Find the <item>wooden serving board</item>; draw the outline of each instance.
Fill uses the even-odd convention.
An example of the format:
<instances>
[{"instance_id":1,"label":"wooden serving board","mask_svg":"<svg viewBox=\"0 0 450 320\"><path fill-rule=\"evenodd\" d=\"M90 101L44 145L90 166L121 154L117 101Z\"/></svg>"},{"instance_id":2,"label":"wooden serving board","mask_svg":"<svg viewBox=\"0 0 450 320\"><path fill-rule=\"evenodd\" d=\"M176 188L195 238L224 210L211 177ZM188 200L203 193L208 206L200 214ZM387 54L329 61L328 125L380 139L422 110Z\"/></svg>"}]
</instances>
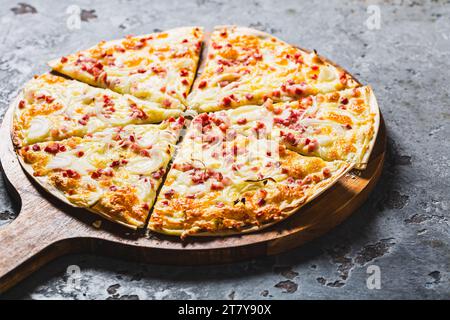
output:
<instances>
[{"instance_id":1,"label":"wooden serving board","mask_svg":"<svg viewBox=\"0 0 450 320\"><path fill-rule=\"evenodd\" d=\"M24 173L19 163L10 138L13 109L12 105L5 115L0 132L3 141L0 147L0 157L6 182L14 197L21 205L20 214L13 222L0 230L0 293L11 287L48 262L62 255L77 252L88 252L153 263L186 265L199 264L224 263L279 253L294 248L323 234L342 222L364 202L380 176L385 156L386 140L385 126L382 118L376 143L366 171L353 171L340 179L334 186L286 220L259 232L236 236L193 238L182 241L177 237L172 237L156 234L146 235L141 231L134 232L105 220L85 210L70 207L46 192ZM93 223L99 220L103 221L100 228L94 228Z\"/></svg>"}]
</instances>

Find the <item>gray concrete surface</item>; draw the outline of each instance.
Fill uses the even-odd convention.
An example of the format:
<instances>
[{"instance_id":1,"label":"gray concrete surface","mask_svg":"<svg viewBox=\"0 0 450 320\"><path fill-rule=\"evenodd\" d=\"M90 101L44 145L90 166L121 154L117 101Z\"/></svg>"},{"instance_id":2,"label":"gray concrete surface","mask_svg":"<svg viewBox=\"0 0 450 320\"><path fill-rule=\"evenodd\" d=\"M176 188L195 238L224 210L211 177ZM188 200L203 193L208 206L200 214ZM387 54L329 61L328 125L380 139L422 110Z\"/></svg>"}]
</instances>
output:
<instances>
[{"instance_id":1,"label":"gray concrete surface","mask_svg":"<svg viewBox=\"0 0 450 320\"><path fill-rule=\"evenodd\" d=\"M261 0L243 1L202 0L192 1L29 1L21 5L17 1L3 0L0 9L0 106L2 114L20 86L34 74L46 71L46 60L89 46L100 40L185 25L202 25L209 28L217 24L234 23L263 30L306 48L313 48L347 68L363 82L373 86L388 128L389 154L381 181L364 206L343 224L321 239L282 255L229 265L201 267L179 267L147 265L88 255L73 255L59 259L47 266L3 296L7 298L44 299L171 299L175 298L274 299L350 299L450 298L450 242L449 238L450 196L450 108L449 104L450 56L450 1L265 1ZM6 193L2 182L0 188L0 223L6 226L15 216L16 209ZM381 289L369 290L366 285L367 267L377 265L381 272ZM366 25L368 5L378 5L381 14L380 29L371 29ZM66 272L69 265L79 265L81 273L79 285L73 285ZM78 5L81 11L74 19L67 11L70 4ZM81 15L80 29L70 28Z\"/></svg>"}]
</instances>

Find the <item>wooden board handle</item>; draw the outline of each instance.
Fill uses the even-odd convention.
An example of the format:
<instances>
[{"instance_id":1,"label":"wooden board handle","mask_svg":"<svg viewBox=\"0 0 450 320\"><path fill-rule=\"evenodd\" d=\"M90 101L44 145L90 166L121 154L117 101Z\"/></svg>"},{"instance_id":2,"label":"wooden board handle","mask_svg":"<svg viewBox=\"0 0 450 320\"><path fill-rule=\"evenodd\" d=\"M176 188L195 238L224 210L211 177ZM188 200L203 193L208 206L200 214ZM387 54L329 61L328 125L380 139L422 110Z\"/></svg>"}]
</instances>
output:
<instances>
[{"instance_id":1,"label":"wooden board handle","mask_svg":"<svg viewBox=\"0 0 450 320\"><path fill-rule=\"evenodd\" d=\"M25 198L19 216L10 224L0 229L0 242L2 246L0 252L0 293L4 292L49 261L63 254L66 246L64 240L60 238L57 226L53 225L47 210L38 210L42 200L35 195L28 193ZM32 214L41 216L38 219L31 219Z\"/></svg>"}]
</instances>

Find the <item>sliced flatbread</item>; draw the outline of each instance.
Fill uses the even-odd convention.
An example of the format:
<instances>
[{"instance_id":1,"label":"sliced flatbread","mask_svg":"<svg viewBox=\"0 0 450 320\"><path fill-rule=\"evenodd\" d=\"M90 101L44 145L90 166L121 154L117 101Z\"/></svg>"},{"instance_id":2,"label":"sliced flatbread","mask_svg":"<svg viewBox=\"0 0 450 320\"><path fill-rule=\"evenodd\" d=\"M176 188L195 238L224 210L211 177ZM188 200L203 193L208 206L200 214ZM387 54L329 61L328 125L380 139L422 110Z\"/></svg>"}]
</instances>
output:
<instances>
[{"instance_id":1,"label":"sliced flatbread","mask_svg":"<svg viewBox=\"0 0 450 320\"><path fill-rule=\"evenodd\" d=\"M309 97L295 102L272 104L269 100L264 106L273 112L273 134L278 135L289 148L306 156L317 156L327 161L342 160L355 164L356 169L365 169L367 165L377 134L380 118L378 106L373 92L369 86L356 88Z\"/></svg>"},{"instance_id":2,"label":"sliced flatbread","mask_svg":"<svg viewBox=\"0 0 450 320\"><path fill-rule=\"evenodd\" d=\"M203 35L202 28L194 27L183 27L169 30L162 32L109 41L103 41L88 49L49 62L50 67L57 71L75 79L85 82L92 85L110 89L119 93L133 95L138 98L159 103L169 107L184 108L185 100L194 79L200 54Z\"/></svg>"},{"instance_id":3,"label":"sliced flatbread","mask_svg":"<svg viewBox=\"0 0 450 320\"><path fill-rule=\"evenodd\" d=\"M353 166L343 161L328 162L316 157L306 157L287 149L276 140L270 139L268 134L262 132L251 136L248 130L224 130L226 126L223 113L216 114L203 114L194 119L178 151L176 158L159 195L150 219L149 228L157 232L185 237L189 235L222 235L247 232L263 228L285 218L331 186Z\"/></svg>"},{"instance_id":4,"label":"sliced flatbread","mask_svg":"<svg viewBox=\"0 0 450 320\"><path fill-rule=\"evenodd\" d=\"M331 64L318 56L316 52L309 53L286 43L268 34L252 29L233 26L225 26L217 28L211 35L205 62L200 75L196 80L193 89L188 98L189 107L200 112L214 111L252 104L261 104L270 97L273 101L288 101L310 95L356 87L360 84L349 74L342 69Z\"/></svg>"},{"instance_id":5,"label":"sliced flatbread","mask_svg":"<svg viewBox=\"0 0 450 320\"><path fill-rule=\"evenodd\" d=\"M129 95L122 95L107 89L96 88L81 82L50 74L44 74L31 80L26 84L16 100L16 107L14 112L13 131L13 141L17 147L45 141L55 141L76 136L81 137L109 127L122 126L133 124L156 123L168 118L180 116L182 111L178 109L167 109L158 103L141 100Z\"/></svg>"},{"instance_id":6,"label":"sliced flatbread","mask_svg":"<svg viewBox=\"0 0 450 320\"><path fill-rule=\"evenodd\" d=\"M62 200L74 206L86 208L113 221L133 228L142 227L146 221L147 215L155 199L157 190L170 160L184 120L182 117L175 120L166 121L159 125L131 125L123 127L112 128L83 137L73 137L62 141L38 143L21 148L19 154L22 165L44 188Z\"/></svg>"}]
</instances>

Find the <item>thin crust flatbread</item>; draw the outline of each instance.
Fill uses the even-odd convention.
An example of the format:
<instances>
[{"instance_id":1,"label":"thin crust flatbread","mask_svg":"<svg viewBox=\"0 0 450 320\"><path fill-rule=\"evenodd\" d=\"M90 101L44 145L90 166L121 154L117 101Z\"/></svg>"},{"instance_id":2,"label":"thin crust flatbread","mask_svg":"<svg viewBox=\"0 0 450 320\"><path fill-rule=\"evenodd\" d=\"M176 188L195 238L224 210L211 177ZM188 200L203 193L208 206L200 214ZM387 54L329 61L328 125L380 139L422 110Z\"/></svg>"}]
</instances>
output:
<instances>
[{"instance_id":1,"label":"thin crust flatbread","mask_svg":"<svg viewBox=\"0 0 450 320\"><path fill-rule=\"evenodd\" d=\"M378 132L380 113L375 96L370 86L364 86L345 70L317 54L288 44L266 33L249 28L233 26L219 26L207 37L205 46L202 27L187 27L117 40L101 42L93 47L49 62L52 69L76 80L52 74L43 74L28 82L13 103L15 107L11 135L21 164L26 172L51 194L71 206L84 208L114 222L134 229L144 227L159 233L181 236L223 236L260 230L287 218L328 189L353 168L366 169ZM194 117L178 149L176 144L185 126L184 116ZM175 159L168 173L167 168L175 154Z\"/></svg>"},{"instance_id":2,"label":"thin crust flatbread","mask_svg":"<svg viewBox=\"0 0 450 320\"><path fill-rule=\"evenodd\" d=\"M329 63L314 52L307 52L286 43L268 34L247 28L232 26L217 27L208 39L210 43L205 57L206 61L201 67L201 73L194 82L193 90L188 98L189 107L199 112L208 112L239 107L243 105L256 104L261 105L268 97L274 101L288 101L311 95L356 87L360 84L349 74L342 69Z\"/></svg>"},{"instance_id":3,"label":"thin crust flatbread","mask_svg":"<svg viewBox=\"0 0 450 320\"><path fill-rule=\"evenodd\" d=\"M50 61L49 64L52 69L73 78L98 87L107 88L122 94L131 94L141 99L156 102L174 108L183 109L197 69L203 36L203 28L195 27L183 27L145 35L110 41L103 41L88 49Z\"/></svg>"},{"instance_id":4,"label":"thin crust flatbread","mask_svg":"<svg viewBox=\"0 0 450 320\"><path fill-rule=\"evenodd\" d=\"M43 74L32 79L24 86L15 102L15 107L13 126L13 141L15 146L19 147L34 143L48 141L56 141L76 136L82 137L107 128L135 124L157 123L172 117L179 117L183 110L166 108L158 103L141 100L127 94L122 95L107 89L96 88L81 82L50 74Z\"/></svg>"},{"instance_id":5,"label":"thin crust flatbread","mask_svg":"<svg viewBox=\"0 0 450 320\"><path fill-rule=\"evenodd\" d=\"M294 102L273 104L270 100L265 103L265 107L272 113L274 123L273 127L274 133L279 135L281 139L290 149L307 156L317 156L327 161L342 160L355 164L355 168L362 169L366 167L377 133L379 125L379 112L376 100L372 90L369 86L365 86L351 89L308 97Z\"/></svg>"},{"instance_id":6,"label":"thin crust flatbread","mask_svg":"<svg viewBox=\"0 0 450 320\"><path fill-rule=\"evenodd\" d=\"M86 208L109 219L132 228L143 227L150 209L156 197L157 190L174 151L174 147L183 124L183 117L176 120L170 120L158 125L132 125L124 127L111 128L82 138L74 137L56 142L43 142L21 148L19 152L19 160L26 171L45 189L71 206Z\"/></svg>"}]
</instances>

